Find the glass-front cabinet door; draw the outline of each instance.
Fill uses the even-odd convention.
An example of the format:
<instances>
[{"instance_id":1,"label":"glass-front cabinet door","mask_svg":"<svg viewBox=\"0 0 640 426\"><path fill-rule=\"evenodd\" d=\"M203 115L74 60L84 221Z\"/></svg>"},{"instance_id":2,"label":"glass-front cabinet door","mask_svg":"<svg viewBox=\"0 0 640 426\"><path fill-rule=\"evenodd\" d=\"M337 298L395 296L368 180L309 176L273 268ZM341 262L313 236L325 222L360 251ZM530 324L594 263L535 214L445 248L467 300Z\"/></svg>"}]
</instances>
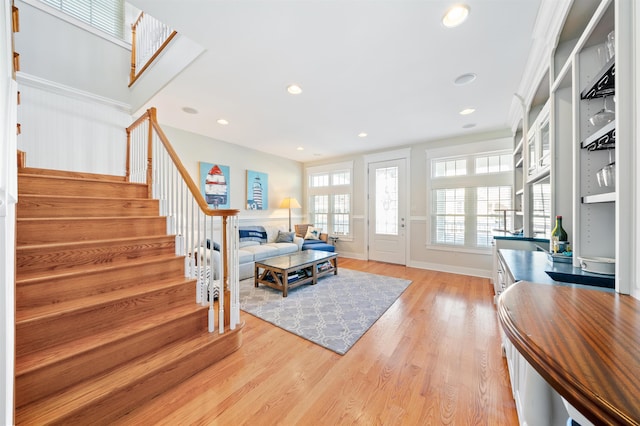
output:
<instances>
[{"instance_id":1,"label":"glass-front cabinet door","mask_svg":"<svg viewBox=\"0 0 640 426\"><path fill-rule=\"evenodd\" d=\"M533 130L529 132L527 139L528 164L528 175L531 176L535 175L538 167L538 157L537 152L538 152L536 144L536 132Z\"/></svg>"},{"instance_id":2,"label":"glass-front cabinet door","mask_svg":"<svg viewBox=\"0 0 640 426\"><path fill-rule=\"evenodd\" d=\"M551 164L551 152L550 137L549 120L548 115L541 124L540 127L539 138L540 136L540 167L543 168L549 167Z\"/></svg>"},{"instance_id":3,"label":"glass-front cabinet door","mask_svg":"<svg viewBox=\"0 0 640 426\"><path fill-rule=\"evenodd\" d=\"M547 102L541 109L534 121L532 123L527 135L528 171L528 181L537 180L544 174L548 172L551 162L551 148L549 118L549 103Z\"/></svg>"}]
</instances>

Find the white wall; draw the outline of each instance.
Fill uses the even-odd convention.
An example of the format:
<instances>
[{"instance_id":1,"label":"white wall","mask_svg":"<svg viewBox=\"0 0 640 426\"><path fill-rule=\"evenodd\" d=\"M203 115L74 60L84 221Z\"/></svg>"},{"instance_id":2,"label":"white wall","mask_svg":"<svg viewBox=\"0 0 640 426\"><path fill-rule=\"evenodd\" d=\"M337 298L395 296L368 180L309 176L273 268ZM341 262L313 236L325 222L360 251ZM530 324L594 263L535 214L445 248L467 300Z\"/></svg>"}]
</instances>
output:
<instances>
[{"instance_id":1,"label":"white wall","mask_svg":"<svg viewBox=\"0 0 640 426\"><path fill-rule=\"evenodd\" d=\"M426 149L445 148L485 141L492 142L492 149L512 149L513 140L509 130L507 130L443 140L431 141L410 146L411 150L409 185L410 208L409 221L409 232L410 244L407 258L408 266L478 276L490 277L492 269L492 253L490 249L483 253L474 253L451 249L436 249L428 247L427 232L429 211L427 184ZM365 212L366 189L364 153L314 162L304 163L305 167L352 160L354 165L353 175L353 213L353 241L339 240L336 247L341 254L355 258L366 259L367 255L365 243L367 230Z\"/></svg>"},{"instance_id":2,"label":"white wall","mask_svg":"<svg viewBox=\"0 0 640 426\"><path fill-rule=\"evenodd\" d=\"M21 71L33 76L124 103L129 103L128 81L130 66L130 51L125 48L40 10L20 0L16 0L15 4L20 10L20 33L16 34L15 45L21 56Z\"/></svg>"},{"instance_id":3,"label":"white wall","mask_svg":"<svg viewBox=\"0 0 640 426\"><path fill-rule=\"evenodd\" d=\"M22 126L22 133L17 147L26 152L26 166L108 174L125 175L125 159L126 127L131 123L128 82L128 74L130 67L130 50L35 7L22 0L16 0L15 4L20 9L20 32L15 35L15 49L20 53L21 69L17 76L23 105L18 109L18 119Z\"/></svg>"},{"instance_id":4,"label":"white wall","mask_svg":"<svg viewBox=\"0 0 640 426\"><path fill-rule=\"evenodd\" d=\"M15 200L17 196L16 177L16 104L16 86L12 76L11 19L11 9L10 2L4 1L0 7L0 156L0 345L0 424L13 424L14 342L14 305L15 223Z\"/></svg>"},{"instance_id":5,"label":"white wall","mask_svg":"<svg viewBox=\"0 0 640 426\"><path fill-rule=\"evenodd\" d=\"M29 75L21 72L18 76L22 104L18 111L18 120L21 124L22 132L19 143L19 148L26 153L26 162L28 167L43 168L125 176L126 166L126 127L132 123L128 105L109 99Z\"/></svg>"},{"instance_id":6,"label":"white wall","mask_svg":"<svg viewBox=\"0 0 640 426\"><path fill-rule=\"evenodd\" d=\"M280 203L284 197L295 196L302 204L302 163L290 160L214 139L205 136L162 125L160 121L161 126L184 165L190 173L195 182L199 183L199 162L214 163L229 166L230 170L230 208L240 210L240 219L241 223L249 221L256 223L270 221L288 224L288 210L279 208ZM246 170L250 170L268 174L268 210L258 211L246 209ZM301 209L292 209L292 224L301 222Z\"/></svg>"}]
</instances>

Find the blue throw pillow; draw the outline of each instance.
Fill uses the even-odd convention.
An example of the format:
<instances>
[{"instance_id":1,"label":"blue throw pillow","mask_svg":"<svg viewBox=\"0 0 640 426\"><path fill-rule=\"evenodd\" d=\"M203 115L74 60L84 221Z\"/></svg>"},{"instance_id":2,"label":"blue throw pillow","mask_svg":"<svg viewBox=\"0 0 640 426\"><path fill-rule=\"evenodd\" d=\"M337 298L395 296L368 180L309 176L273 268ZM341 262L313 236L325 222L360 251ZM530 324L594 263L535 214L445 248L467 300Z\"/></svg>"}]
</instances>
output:
<instances>
[{"instance_id":1,"label":"blue throw pillow","mask_svg":"<svg viewBox=\"0 0 640 426\"><path fill-rule=\"evenodd\" d=\"M214 241L213 244L213 249L216 251L220 251L220 244ZM206 242L206 247L207 249L211 249L211 243L210 239L207 239Z\"/></svg>"},{"instance_id":2,"label":"blue throw pillow","mask_svg":"<svg viewBox=\"0 0 640 426\"><path fill-rule=\"evenodd\" d=\"M239 242L255 241L261 244L267 243L267 232L263 226L245 226L239 228Z\"/></svg>"},{"instance_id":3,"label":"blue throw pillow","mask_svg":"<svg viewBox=\"0 0 640 426\"><path fill-rule=\"evenodd\" d=\"M278 243L290 243L294 241L295 232L285 232L278 230L278 235L275 242Z\"/></svg>"}]
</instances>

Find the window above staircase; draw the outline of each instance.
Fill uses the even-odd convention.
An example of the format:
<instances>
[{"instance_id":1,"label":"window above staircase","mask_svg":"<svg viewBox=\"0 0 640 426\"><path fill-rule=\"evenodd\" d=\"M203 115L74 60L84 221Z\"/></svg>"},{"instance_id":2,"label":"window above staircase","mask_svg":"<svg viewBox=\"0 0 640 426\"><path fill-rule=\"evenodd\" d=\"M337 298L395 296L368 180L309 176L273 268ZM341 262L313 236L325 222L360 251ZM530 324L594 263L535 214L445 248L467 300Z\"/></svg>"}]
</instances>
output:
<instances>
[{"instance_id":1,"label":"window above staircase","mask_svg":"<svg viewBox=\"0 0 640 426\"><path fill-rule=\"evenodd\" d=\"M129 49L131 45L130 25L140 12L123 0L22 0L26 3L90 32Z\"/></svg>"}]
</instances>

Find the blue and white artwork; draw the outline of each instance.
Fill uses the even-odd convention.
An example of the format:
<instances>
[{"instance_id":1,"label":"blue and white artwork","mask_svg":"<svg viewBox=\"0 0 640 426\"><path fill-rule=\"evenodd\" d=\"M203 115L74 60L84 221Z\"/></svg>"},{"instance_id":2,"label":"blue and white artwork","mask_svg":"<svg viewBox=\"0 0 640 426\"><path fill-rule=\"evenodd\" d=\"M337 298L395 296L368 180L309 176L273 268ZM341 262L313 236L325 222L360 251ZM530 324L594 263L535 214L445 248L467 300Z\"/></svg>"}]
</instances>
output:
<instances>
[{"instance_id":1,"label":"blue and white artwork","mask_svg":"<svg viewBox=\"0 0 640 426\"><path fill-rule=\"evenodd\" d=\"M268 174L249 170L247 170L247 199L246 210L268 210Z\"/></svg>"},{"instance_id":2,"label":"blue and white artwork","mask_svg":"<svg viewBox=\"0 0 640 426\"><path fill-rule=\"evenodd\" d=\"M230 209L229 187L230 183L230 170L228 166L211 163L199 162L200 180L200 184L202 192L208 205L217 209Z\"/></svg>"}]
</instances>

